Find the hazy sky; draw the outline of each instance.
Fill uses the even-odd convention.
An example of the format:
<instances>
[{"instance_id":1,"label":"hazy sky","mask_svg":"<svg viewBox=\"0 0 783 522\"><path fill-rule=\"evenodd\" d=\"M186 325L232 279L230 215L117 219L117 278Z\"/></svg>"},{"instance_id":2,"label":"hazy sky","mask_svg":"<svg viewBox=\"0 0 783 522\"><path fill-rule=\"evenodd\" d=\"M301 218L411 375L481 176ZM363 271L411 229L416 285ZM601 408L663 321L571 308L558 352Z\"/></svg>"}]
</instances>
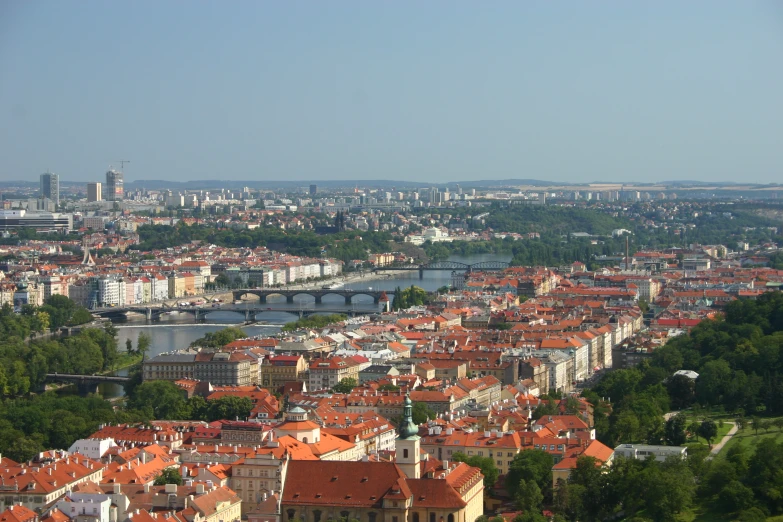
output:
<instances>
[{"instance_id":1,"label":"hazy sky","mask_svg":"<svg viewBox=\"0 0 783 522\"><path fill-rule=\"evenodd\" d=\"M425 181L532 178L572 182L681 179L783 182L783 4L778 0L561 2L319 1L37 1L9 0L0 2L0 180L34 179L48 168L67 180L100 180L109 164L127 158L126 179L399 179Z\"/></svg>"}]
</instances>

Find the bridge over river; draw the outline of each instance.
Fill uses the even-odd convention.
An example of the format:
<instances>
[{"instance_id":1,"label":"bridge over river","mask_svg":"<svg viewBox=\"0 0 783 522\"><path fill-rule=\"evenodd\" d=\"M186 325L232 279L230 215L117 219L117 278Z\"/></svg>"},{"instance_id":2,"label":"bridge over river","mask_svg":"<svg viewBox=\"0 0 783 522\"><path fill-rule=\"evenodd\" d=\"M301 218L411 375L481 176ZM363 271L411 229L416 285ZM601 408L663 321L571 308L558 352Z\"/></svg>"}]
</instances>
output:
<instances>
[{"instance_id":1,"label":"bridge over river","mask_svg":"<svg viewBox=\"0 0 783 522\"><path fill-rule=\"evenodd\" d=\"M446 261L437 261L421 265L392 265L380 267L376 267L373 271L377 272L396 271L418 271L420 278L423 278L425 271L448 271L457 272L462 271L466 272L493 271L500 271L504 270L510 266L510 262L500 261L485 261L469 264L456 261Z\"/></svg>"},{"instance_id":2,"label":"bridge over river","mask_svg":"<svg viewBox=\"0 0 783 522\"><path fill-rule=\"evenodd\" d=\"M123 384L130 380L129 377L106 375L94 375L72 374L50 373L45 376L44 383L71 383L76 385L80 395L86 395L90 393L98 393L98 386L102 383L116 383Z\"/></svg>"},{"instance_id":3,"label":"bridge over river","mask_svg":"<svg viewBox=\"0 0 783 522\"><path fill-rule=\"evenodd\" d=\"M353 316L377 313L381 311L379 307L372 308L351 306L342 307L336 306L322 306L302 305L297 308L291 307L277 306L259 301L246 301L241 304L223 304L219 307L205 306L190 306L156 307L137 305L96 309L90 310L93 314L108 318L120 318L126 316L129 312L142 315L149 321L159 320L163 315L180 314L188 314L193 315L196 322L206 321L209 314L216 312L232 312L242 317L247 324L258 322L257 316L266 312L283 312L303 317L307 317L314 314L342 314ZM310 292L308 291L296 291L296 295ZM358 290L357 294L367 294ZM280 293L270 291L270 295ZM257 292L255 290L246 292Z\"/></svg>"}]
</instances>

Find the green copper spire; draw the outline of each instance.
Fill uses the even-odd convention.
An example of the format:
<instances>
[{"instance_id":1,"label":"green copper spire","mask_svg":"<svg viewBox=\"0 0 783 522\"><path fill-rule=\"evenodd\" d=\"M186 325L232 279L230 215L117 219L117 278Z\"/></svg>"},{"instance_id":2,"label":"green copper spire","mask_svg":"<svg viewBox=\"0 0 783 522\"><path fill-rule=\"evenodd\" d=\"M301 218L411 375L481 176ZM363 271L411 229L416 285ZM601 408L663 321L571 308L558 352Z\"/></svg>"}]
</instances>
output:
<instances>
[{"instance_id":1,"label":"green copper spire","mask_svg":"<svg viewBox=\"0 0 783 522\"><path fill-rule=\"evenodd\" d=\"M404 404L403 418L399 428L399 439L409 439L414 437L418 437L418 426L413 422L412 415L412 402L408 394L406 396Z\"/></svg>"}]
</instances>

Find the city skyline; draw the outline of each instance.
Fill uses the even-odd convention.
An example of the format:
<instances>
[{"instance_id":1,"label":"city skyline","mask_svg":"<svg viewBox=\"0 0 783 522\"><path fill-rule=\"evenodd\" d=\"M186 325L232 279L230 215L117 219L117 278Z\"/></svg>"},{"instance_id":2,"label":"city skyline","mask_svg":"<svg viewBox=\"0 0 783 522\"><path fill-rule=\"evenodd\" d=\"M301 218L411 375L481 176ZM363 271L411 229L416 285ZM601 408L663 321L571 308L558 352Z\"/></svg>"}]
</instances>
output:
<instances>
[{"instance_id":1,"label":"city skyline","mask_svg":"<svg viewBox=\"0 0 783 522\"><path fill-rule=\"evenodd\" d=\"M776 94L783 89L783 72L773 66L783 50L783 11L775 2L710 2L583 6L498 4L480 10L466 4L397 4L393 7L352 3L302 6L238 3L230 9L198 3L184 11L173 4L135 3L131 5L92 4L78 12L66 4L44 2L31 5L10 3L0 7L0 115L0 181L32 179L50 166L63 182L99 181L110 164L120 168L120 157L134 161L124 171L126 183L141 179L180 181L206 179L320 181L332 179L389 179L438 183L488 179L545 179L568 183L672 180L774 182L780 179L783 108Z\"/></svg>"}]
</instances>

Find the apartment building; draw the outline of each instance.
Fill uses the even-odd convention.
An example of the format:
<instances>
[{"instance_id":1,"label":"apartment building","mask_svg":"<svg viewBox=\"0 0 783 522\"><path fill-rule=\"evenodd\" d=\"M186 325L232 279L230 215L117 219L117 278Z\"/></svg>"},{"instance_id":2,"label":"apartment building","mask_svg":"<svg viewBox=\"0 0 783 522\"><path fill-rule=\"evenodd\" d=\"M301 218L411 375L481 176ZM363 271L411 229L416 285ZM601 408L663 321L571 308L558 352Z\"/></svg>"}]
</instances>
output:
<instances>
[{"instance_id":1,"label":"apartment building","mask_svg":"<svg viewBox=\"0 0 783 522\"><path fill-rule=\"evenodd\" d=\"M98 482L102 481L104 469L102 463L80 455L69 455L61 451L53 451L47 457L46 462L38 462L15 464L0 469L0 511L19 503L32 510L40 512L50 507L67 492L79 484L87 481Z\"/></svg>"},{"instance_id":2,"label":"apartment building","mask_svg":"<svg viewBox=\"0 0 783 522\"><path fill-rule=\"evenodd\" d=\"M309 367L308 388L314 391L318 390L331 389L344 379L349 378L355 379L358 384L359 380L359 374L360 364L352 358L334 357L323 359L315 359L310 363Z\"/></svg>"},{"instance_id":3,"label":"apartment building","mask_svg":"<svg viewBox=\"0 0 783 522\"><path fill-rule=\"evenodd\" d=\"M303 356L299 355L282 355L278 356L271 356L264 359L261 364L261 384L264 388L275 390L290 382L305 382L308 366Z\"/></svg>"},{"instance_id":4,"label":"apartment building","mask_svg":"<svg viewBox=\"0 0 783 522\"><path fill-rule=\"evenodd\" d=\"M214 385L224 385L247 386L253 384L255 376L251 370L251 366L257 367L255 360L248 355L238 352L202 352L195 355L193 376L197 380L208 382Z\"/></svg>"}]
</instances>

